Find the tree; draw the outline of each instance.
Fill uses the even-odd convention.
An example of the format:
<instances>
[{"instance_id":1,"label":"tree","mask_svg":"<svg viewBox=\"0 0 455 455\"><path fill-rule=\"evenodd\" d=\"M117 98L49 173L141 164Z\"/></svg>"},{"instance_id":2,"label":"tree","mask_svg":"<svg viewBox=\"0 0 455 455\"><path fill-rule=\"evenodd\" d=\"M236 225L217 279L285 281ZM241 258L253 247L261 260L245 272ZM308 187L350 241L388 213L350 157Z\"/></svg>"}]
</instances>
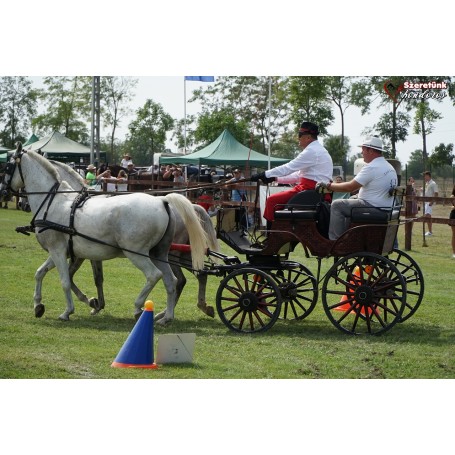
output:
<instances>
[{"instance_id":1,"label":"tree","mask_svg":"<svg viewBox=\"0 0 455 455\"><path fill-rule=\"evenodd\" d=\"M6 76L0 78L0 141L6 146L14 148L17 140L24 142L29 132L29 126L32 118L36 115L37 107L37 100L39 95L39 91L31 88L32 82L26 77L21 76L17 77Z\"/></svg>"},{"instance_id":2,"label":"tree","mask_svg":"<svg viewBox=\"0 0 455 455\"><path fill-rule=\"evenodd\" d=\"M371 86L367 80L351 77L336 76L334 77L327 77L326 79L328 86L328 98L337 106L340 113L341 123L340 150L345 150L344 117L346 110L352 105L359 107L363 116L370 110ZM344 155L343 160L338 162L346 168L346 162L348 150Z\"/></svg>"},{"instance_id":3,"label":"tree","mask_svg":"<svg viewBox=\"0 0 455 455\"><path fill-rule=\"evenodd\" d=\"M288 93L288 99L291 106L291 119L298 128L303 120L317 123L321 135L327 134L327 127L333 122L334 118L330 104L328 100L329 95L328 88L328 78L324 77L312 77L314 76L296 77L293 76L288 78L286 86Z\"/></svg>"},{"instance_id":4,"label":"tree","mask_svg":"<svg viewBox=\"0 0 455 455\"><path fill-rule=\"evenodd\" d=\"M129 108L128 103L132 100L133 96L132 90L136 87L138 80L128 77L106 76L101 78L100 96L101 100L101 109L104 125L111 129L109 136L109 148L111 155L111 159L115 160L114 153L115 134L117 129L121 124L121 119L130 114L132 110Z\"/></svg>"},{"instance_id":5,"label":"tree","mask_svg":"<svg viewBox=\"0 0 455 455\"><path fill-rule=\"evenodd\" d=\"M424 171L423 158L423 154L422 150L418 149L411 153L410 157L408 161L406 171L408 178L411 176L416 177L421 175Z\"/></svg>"},{"instance_id":6,"label":"tree","mask_svg":"<svg viewBox=\"0 0 455 455\"><path fill-rule=\"evenodd\" d=\"M125 145L130 149L134 163L138 165L148 165L153 164L154 153L163 152L165 148L166 136L167 132L173 129L174 121L170 115L165 112L161 104L157 103L150 99L147 99L143 107L136 111L136 119L131 122L128 127L129 131Z\"/></svg>"},{"instance_id":7,"label":"tree","mask_svg":"<svg viewBox=\"0 0 455 455\"><path fill-rule=\"evenodd\" d=\"M334 164L338 164L340 165L346 163L348 154L350 149L349 138L344 138L344 142L341 135L329 135L324 138L324 146L327 150L331 156Z\"/></svg>"},{"instance_id":8,"label":"tree","mask_svg":"<svg viewBox=\"0 0 455 455\"><path fill-rule=\"evenodd\" d=\"M274 143L281 135L287 131L289 122L289 111L286 96L284 89L285 78L273 77L230 76L218 78L216 83L205 89L195 90L189 102L200 101L202 108L202 113L198 120L202 119L206 125L204 129L207 133L207 118L213 114L218 116L222 114L225 119L230 117L231 125L234 118L234 124L240 124L236 128L244 129L245 125L250 133L245 137L246 142L236 135L238 140L246 145L255 144L255 149L260 152L267 153L269 135L272 149ZM198 137L208 143L208 137L199 130ZM270 100L270 84L271 83L272 92ZM270 136L269 133L269 121L270 123ZM214 136L212 131L209 136Z\"/></svg>"},{"instance_id":9,"label":"tree","mask_svg":"<svg viewBox=\"0 0 455 455\"><path fill-rule=\"evenodd\" d=\"M75 141L85 144L89 144L90 138L88 123L90 120L91 106L92 78L84 76L77 76L73 77L44 77L43 82L48 88L42 92L42 98L46 106L45 113L38 116L32 121L32 125L38 129L38 134L48 134L54 131L58 131L67 137Z\"/></svg>"},{"instance_id":10,"label":"tree","mask_svg":"<svg viewBox=\"0 0 455 455\"><path fill-rule=\"evenodd\" d=\"M412 109L412 104L407 102L403 103L404 98L400 97L404 82L416 80L416 78L411 76L378 76L370 79L373 88L381 97L381 106L391 106L391 111L381 116L380 122L373 126L380 134L383 139L387 138L391 144L389 158L396 158L396 146L397 142L405 140L408 134L407 128L409 127L410 123L408 112ZM401 106L405 111L398 111Z\"/></svg>"}]
</instances>

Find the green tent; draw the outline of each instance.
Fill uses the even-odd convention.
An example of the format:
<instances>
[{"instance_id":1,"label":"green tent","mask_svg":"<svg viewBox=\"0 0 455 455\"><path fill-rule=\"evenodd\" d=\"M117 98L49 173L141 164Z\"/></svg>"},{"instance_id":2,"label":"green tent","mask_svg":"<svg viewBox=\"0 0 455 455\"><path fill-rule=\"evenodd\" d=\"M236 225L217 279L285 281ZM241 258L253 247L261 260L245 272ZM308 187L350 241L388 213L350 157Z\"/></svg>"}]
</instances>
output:
<instances>
[{"instance_id":1,"label":"green tent","mask_svg":"<svg viewBox=\"0 0 455 455\"><path fill-rule=\"evenodd\" d=\"M221 166L219 165L246 167L244 166L267 168L269 159L267 155L261 154L248 148L237 141L226 128L221 135L212 143L200 150L190 154L176 157L160 157L160 164L189 164L198 165ZM272 167L289 162L289 159L270 157L270 163Z\"/></svg>"},{"instance_id":2,"label":"green tent","mask_svg":"<svg viewBox=\"0 0 455 455\"><path fill-rule=\"evenodd\" d=\"M40 139L34 134L32 134L28 140L23 144L23 147L27 146L33 143L38 141Z\"/></svg>"},{"instance_id":3,"label":"green tent","mask_svg":"<svg viewBox=\"0 0 455 455\"><path fill-rule=\"evenodd\" d=\"M53 133L37 141L27 145L23 145L23 149L29 151L41 151L47 158L63 162L73 162L77 163L81 162L88 163L90 156L90 148L76 142L66 137L58 132L53 132ZM100 152L100 160L106 162L106 152Z\"/></svg>"},{"instance_id":4,"label":"green tent","mask_svg":"<svg viewBox=\"0 0 455 455\"><path fill-rule=\"evenodd\" d=\"M0 162L7 162L8 160L8 156L7 152L3 153L0 153Z\"/></svg>"}]
</instances>

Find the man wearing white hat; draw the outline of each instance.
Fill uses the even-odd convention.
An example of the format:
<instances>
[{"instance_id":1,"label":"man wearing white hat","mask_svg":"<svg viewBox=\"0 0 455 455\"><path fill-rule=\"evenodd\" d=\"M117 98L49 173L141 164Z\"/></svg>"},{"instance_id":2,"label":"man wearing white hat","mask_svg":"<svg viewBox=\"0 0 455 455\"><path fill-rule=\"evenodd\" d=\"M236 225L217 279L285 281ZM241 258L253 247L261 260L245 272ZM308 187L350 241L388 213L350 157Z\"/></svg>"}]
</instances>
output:
<instances>
[{"instance_id":1,"label":"man wearing white hat","mask_svg":"<svg viewBox=\"0 0 455 455\"><path fill-rule=\"evenodd\" d=\"M383 149L382 140L375 136L366 139L363 144L358 147L362 147L362 155L366 164L354 178L348 182L337 183L327 182L319 182L315 188L326 188L334 192L352 192L359 190L358 197L354 199L342 199L334 200L331 206L331 213L329 231L329 238L334 241L341 236L348 228L353 207L368 207L391 208L393 201L393 197L390 193L390 190L397 186L398 180L396 172L392 165L386 161L382 155Z\"/></svg>"},{"instance_id":2,"label":"man wearing white hat","mask_svg":"<svg viewBox=\"0 0 455 455\"><path fill-rule=\"evenodd\" d=\"M128 165L128 164L133 163L131 157L128 153L125 153L122 160L121 161L121 167L125 168L126 169Z\"/></svg>"}]
</instances>

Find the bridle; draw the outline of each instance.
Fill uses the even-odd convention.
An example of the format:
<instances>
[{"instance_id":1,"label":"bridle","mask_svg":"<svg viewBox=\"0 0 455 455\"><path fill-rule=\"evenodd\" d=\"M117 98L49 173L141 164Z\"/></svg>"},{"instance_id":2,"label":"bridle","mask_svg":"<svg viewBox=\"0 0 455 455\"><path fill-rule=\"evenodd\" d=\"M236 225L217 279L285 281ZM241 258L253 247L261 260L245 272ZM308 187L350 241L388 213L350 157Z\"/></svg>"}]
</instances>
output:
<instances>
[{"instance_id":1,"label":"bridle","mask_svg":"<svg viewBox=\"0 0 455 455\"><path fill-rule=\"evenodd\" d=\"M16 167L19 169L20 176L22 180L23 185L25 185L21 164L21 160L22 156L26 152L22 150L22 146L23 145L19 144L16 151L13 156L10 162L7 163L2 181L2 196L8 197L12 194L17 196L20 192L14 191L11 187L11 183ZM7 180L8 175L9 179Z\"/></svg>"}]
</instances>

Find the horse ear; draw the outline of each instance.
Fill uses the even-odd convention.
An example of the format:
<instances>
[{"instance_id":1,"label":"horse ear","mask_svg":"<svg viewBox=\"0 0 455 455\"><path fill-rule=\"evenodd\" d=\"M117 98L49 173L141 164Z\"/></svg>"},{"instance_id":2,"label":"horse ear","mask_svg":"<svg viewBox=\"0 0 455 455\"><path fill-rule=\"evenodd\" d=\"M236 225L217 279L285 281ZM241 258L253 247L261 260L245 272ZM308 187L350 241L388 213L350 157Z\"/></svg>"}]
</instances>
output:
<instances>
[{"instance_id":1,"label":"horse ear","mask_svg":"<svg viewBox=\"0 0 455 455\"><path fill-rule=\"evenodd\" d=\"M16 153L21 152L22 150L22 144L19 140L17 143L16 141Z\"/></svg>"}]
</instances>

